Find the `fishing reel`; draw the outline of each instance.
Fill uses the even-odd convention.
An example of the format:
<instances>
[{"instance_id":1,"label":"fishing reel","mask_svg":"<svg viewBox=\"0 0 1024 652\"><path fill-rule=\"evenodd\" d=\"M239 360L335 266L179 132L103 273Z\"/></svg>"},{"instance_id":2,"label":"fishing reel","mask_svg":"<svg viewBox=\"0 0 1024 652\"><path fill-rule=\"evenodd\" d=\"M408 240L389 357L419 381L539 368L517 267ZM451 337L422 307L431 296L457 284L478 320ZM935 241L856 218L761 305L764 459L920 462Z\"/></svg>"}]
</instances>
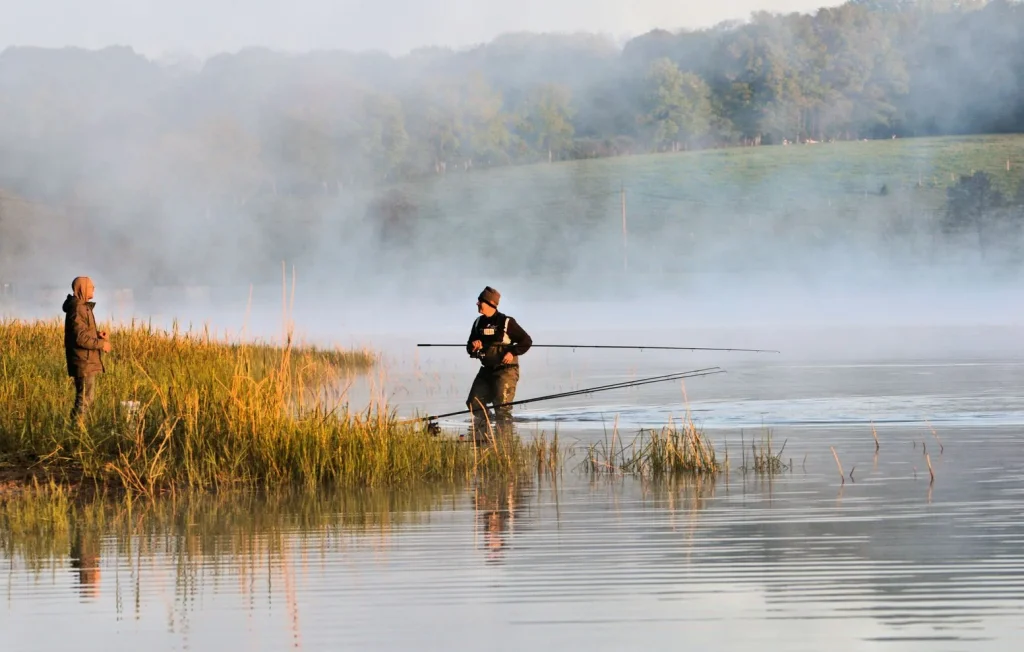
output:
<instances>
[{"instance_id":1,"label":"fishing reel","mask_svg":"<svg viewBox=\"0 0 1024 652\"><path fill-rule=\"evenodd\" d=\"M436 421L431 420L426 422L426 426L425 427L426 431L430 436L435 437L440 436L441 432L440 427Z\"/></svg>"}]
</instances>

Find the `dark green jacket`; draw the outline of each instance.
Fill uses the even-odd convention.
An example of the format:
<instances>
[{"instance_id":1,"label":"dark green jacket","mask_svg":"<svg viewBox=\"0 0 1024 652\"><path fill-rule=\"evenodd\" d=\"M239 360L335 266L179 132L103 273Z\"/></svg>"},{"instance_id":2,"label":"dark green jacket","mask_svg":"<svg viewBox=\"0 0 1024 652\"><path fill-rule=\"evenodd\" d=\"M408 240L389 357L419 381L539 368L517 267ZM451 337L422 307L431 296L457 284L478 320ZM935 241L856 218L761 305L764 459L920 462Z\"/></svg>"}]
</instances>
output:
<instances>
[{"instance_id":1,"label":"dark green jacket","mask_svg":"<svg viewBox=\"0 0 1024 652\"><path fill-rule=\"evenodd\" d=\"M102 346L93 310L95 303L84 301L69 294L62 307L65 314L65 350L68 372L70 377L83 377L104 372L104 367L101 355Z\"/></svg>"}]
</instances>

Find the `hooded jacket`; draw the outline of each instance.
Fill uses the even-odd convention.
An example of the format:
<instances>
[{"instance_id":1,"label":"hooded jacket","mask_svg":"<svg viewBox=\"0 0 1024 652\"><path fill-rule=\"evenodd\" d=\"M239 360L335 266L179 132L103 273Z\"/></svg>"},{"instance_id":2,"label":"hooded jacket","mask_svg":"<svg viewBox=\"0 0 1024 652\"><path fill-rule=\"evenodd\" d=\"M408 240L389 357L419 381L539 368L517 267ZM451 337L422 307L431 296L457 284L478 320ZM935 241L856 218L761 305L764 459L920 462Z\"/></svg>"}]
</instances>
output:
<instances>
[{"instance_id":1,"label":"hooded jacket","mask_svg":"<svg viewBox=\"0 0 1024 652\"><path fill-rule=\"evenodd\" d=\"M100 339L93 311L95 303L85 300L87 282L78 282L77 278L73 286L74 294L69 294L63 304L62 309L65 314L65 347L68 375L72 377L84 377L105 371L101 355L103 343Z\"/></svg>"}]
</instances>

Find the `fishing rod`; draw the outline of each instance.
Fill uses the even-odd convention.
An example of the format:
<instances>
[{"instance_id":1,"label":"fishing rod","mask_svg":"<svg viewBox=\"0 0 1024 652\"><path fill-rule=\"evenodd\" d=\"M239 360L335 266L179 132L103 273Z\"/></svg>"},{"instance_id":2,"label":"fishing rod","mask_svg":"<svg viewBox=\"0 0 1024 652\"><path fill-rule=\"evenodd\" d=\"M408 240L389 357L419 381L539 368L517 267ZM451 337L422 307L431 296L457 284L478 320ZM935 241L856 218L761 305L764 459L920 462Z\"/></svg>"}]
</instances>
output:
<instances>
[{"instance_id":1,"label":"fishing rod","mask_svg":"<svg viewBox=\"0 0 1024 652\"><path fill-rule=\"evenodd\" d=\"M516 406L546 400L550 400L594 393L598 392L639 386L648 384L706 376L725 372L717 367L713 367L705 370L697 370L686 372L682 372L632 381L626 381L602 386L570 391L515 401L505 404L494 405L495 408ZM466 409L458 411L415 419L412 421L427 421L431 423L437 419L471 413L473 410Z\"/></svg>"},{"instance_id":2,"label":"fishing rod","mask_svg":"<svg viewBox=\"0 0 1024 652\"><path fill-rule=\"evenodd\" d=\"M610 349L667 350L710 351L744 352L767 353L780 353L780 351L772 350L733 348L691 347L663 346L608 345L584 345L562 344L533 344L531 348L604 349ZM416 347L458 347L465 348L466 344L443 344L421 343Z\"/></svg>"},{"instance_id":3,"label":"fishing rod","mask_svg":"<svg viewBox=\"0 0 1024 652\"><path fill-rule=\"evenodd\" d=\"M504 404L495 405L494 408L516 406L545 400L549 400L618 389L638 386L661 382L706 376L726 372L718 367L707 368L669 374L629 381L622 381L601 386L575 390L515 401ZM441 418L472 413L470 409L463 410L408 420L408 422L428 421L433 422Z\"/></svg>"}]
</instances>

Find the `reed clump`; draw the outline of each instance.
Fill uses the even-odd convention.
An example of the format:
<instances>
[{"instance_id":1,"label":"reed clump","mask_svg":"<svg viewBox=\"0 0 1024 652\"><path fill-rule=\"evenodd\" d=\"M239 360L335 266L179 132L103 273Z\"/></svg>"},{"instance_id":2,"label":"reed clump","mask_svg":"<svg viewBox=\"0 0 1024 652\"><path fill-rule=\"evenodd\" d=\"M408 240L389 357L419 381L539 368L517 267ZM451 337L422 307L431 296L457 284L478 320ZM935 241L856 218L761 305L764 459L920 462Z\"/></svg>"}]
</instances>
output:
<instances>
[{"instance_id":1,"label":"reed clump","mask_svg":"<svg viewBox=\"0 0 1024 652\"><path fill-rule=\"evenodd\" d=\"M766 429L759 442L755 439L751 439L751 458L747 459L745 444L743 444L743 457L740 469L745 472L750 471L756 474L772 475L791 469L791 464L787 465L782 457L786 444L785 440L780 450L773 449L773 437L771 429Z\"/></svg>"},{"instance_id":2,"label":"reed clump","mask_svg":"<svg viewBox=\"0 0 1024 652\"><path fill-rule=\"evenodd\" d=\"M641 431L627 444L614 433L611 442L599 442L588 446L582 465L584 472L595 475L619 472L652 479L691 475L713 475L722 470L712 443L701 430L690 421L680 427L670 425L658 430Z\"/></svg>"},{"instance_id":3,"label":"reed clump","mask_svg":"<svg viewBox=\"0 0 1024 652\"><path fill-rule=\"evenodd\" d=\"M109 329L114 353L105 356L106 373L99 377L95 400L82 424L68 419L75 394L64 364L62 321L32 322L0 321L0 339L6 346L0 369L0 460L13 467L35 470L49 478L119 487L150 495L180 488L222 489L233 486L380 486L427 481L462 481L473 474L517 471L550 456L550 451L515 439L506 446L481 449L447 438L427 436L412 424L401 422L383 406L372 406L361 412L349 411L337 389L356 373L367 371L376 360L369 352L327 350L292 345L290 340L283 346L227 342L204 332L161 331L140 323Z\"/></svg>"},{"instance_id":4,"label":"reed clump","mask_svg":"<svg viewBox=\"0 0 1024 652\"><path fill-rule=\"evenodd\" d=\"M561 471L561 464L567 452L560 444L557 432L549 442L544 432L525 442L519 435L507 434L500 434L493 428L489 427L485 435L485 443L477 444L470 440L460 444L462 449L472 457L474 475L507 479L515 479L529 477L542 477L557 478Z\"/></svg>"}]
</instances>

